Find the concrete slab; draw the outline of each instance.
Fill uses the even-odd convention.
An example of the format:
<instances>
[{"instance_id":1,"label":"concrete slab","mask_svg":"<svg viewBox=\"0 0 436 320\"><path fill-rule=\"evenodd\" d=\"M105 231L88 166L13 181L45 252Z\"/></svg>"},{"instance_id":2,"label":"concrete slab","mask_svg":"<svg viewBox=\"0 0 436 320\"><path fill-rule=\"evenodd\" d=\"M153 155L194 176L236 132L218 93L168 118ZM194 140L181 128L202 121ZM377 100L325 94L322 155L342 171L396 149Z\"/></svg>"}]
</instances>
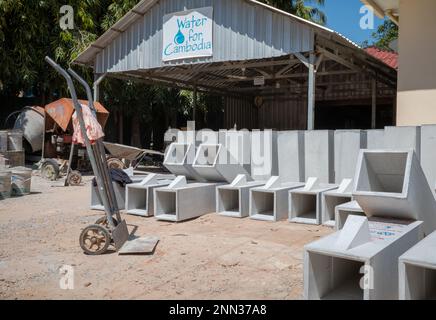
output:
<instances>
[{"instance_id":1,"label":"concrete slab","mask_svg":"<svg viewBox=\"0 0 436 320\"><path fill-rule=\"evenodd\" d=\"M346 221L350 215L364 216L365 217L366 216L364 212L357 202L358 201L351 201L347 203L346 203L336 206L335 211L335 230L337 231L343 229L344 225L345 225Z\"/></svg>"},{"instance_id":2,"label":"concrete slab","mask_svg":"<svg viewBox=\"0 0 436 320\"><path fill-rule=\"evenodd\" d=\"M169 185L173 180L162 180L157 178L159 177L155 174L151 174L141 182L137 183L130 184L126 186L125 207L127 214L149 217L154 215L154 196L153 192L155 188L157 188Z\"/></svg>"},{"instance_id":3,"label":"concrete slab","mask_svg":"<svg viewBox=\"0 0 436 320\"><path fill-rule=\"evenodd\" d=\"M326 130L318 130L314 131L306 131L305 134L305 182L311 177L316 177L323 183L334 183L335 180L334 175L334 131Z\"/></svg>"},{"instance_id":4,"label":"concrete slab","mask_svg":"<svg viewBox=\"0 0 436 320\"><path fill-rule=\"evenodd\" d=\"M283 182L305 182L305 172L304 167L305 163L304 158L305 153L304 150L304 131L282 131L277 133L278 168L278 174Z\"/></svg>"},{"instance_id":5,"label":"concrete slab","mask_svg":"<svg viewBox=\"0 0 436 320\"><path fill-rule=\"evenodd\" d=\"M342 230L305 246L304 261L304 298L311 300L328 299L341 300L393 300L398 299L398 259L402 254L421 240L423 236L422 221L391 220L379 218L369 218L367 228L359 222L359 218L367 219L355 216L345 226ZM368 241L367 235L368 229L370 237Z\"/></svg>"},{"instance_id":6,"label":"concrete slab","mask_svg":"<svg viewBox=\"0 0 436 320\"><path fill-rule=\"evenodd\" d=\"M418 160L420 160L421 150L421 127L409 126L405 126L403 127L385 127L385 149L392 150L413 149L417 156Z\"/></svg>"},{"instance_id":7,"label":"concrete slab","mask_svg":"<svg viewBox=\"0 0 436 320\"><path fill-rule=\"evenodd\" d=\"M423 125L421 128L421 163L424 173L431 188L433 191L436 187L436 129L436 125Z\"/></svg>"},{"instance_id":8,"label":"concrete slab","mask_svg":"<svg viewBox=\"0 0 436 320\"><path fill-rule=\"evenodd\" d=\"M173 222L179 222L192 219L215 211L216 195L216 187L223 184L217 183L187 183L185 177L178 176L170 186L154 189L155 219Z\"/></svg>"},{"instance_id":9,"label":"concrete slab","mask_svg":"<svg viewBox=\"0 0 436 320\"><path fill-rule=\"evenodd\" d=\"M242 175L235 178L231 185L226 185L220 186L216 188L216 211L219 215L238 218L243 218L249 216L249 206L250 190L253 188L263 186L267 182L255 181L247 181L246 176Z\"/></svg>"},{"instance_id":10,"label":"concrete slab","mask_svg":"<svg viewBox=\"0 0 436 320\"><path fill-rule=\"evenodd\" d=\"M205 180L213 182L226 182L231 183L238 175L242 174L249 177L249 173L244 168L230 153L222 144L203 144L199 146L193 165L194 170Z\"/></svg>"},{"instance_id":11,"label":"concrete slab","mask_svg":"<svg viewBox=\"0 0 436 320\"><path fill-rule=\"evenodd\" d=\"M279 177L276 176L269 179L265 186L250 189L250 218L252 219L266 221L278 221L284 219L288 216L288 202L287 200L289 191L304 186L304 183L287 182L281 183Z\"/></svg>"},{"instance_id":12,"label":"concrete slab","mask_svg":"<svg viewBox=\"0 0 436 320\"><path fill-rule=\"evenodd\" d=\"M399 296L400 300L436 300L436 231L410 249L399 258Z\"/></svg>"},{"instance_id":13,"label":"concrete slab","mask_svg":"<svg viewBox=\"0 0 436 320\"><path fill-rule=\"evenodd\" d=\"M367 140L367 149L372 150L381 150L386 149L385 142L385 130L383 129L373 129L369 130L366 130Z\"/></svg>"},{"instance_id":14,"label":"concrete slab","mask_svg":"<svg viewBox=\"0 0 436 320\"><path fill-rule=\"evenodd\" d=\"M101 201L100 195L98 191L98 188L93 186L93 184L91 184L91 207L90 205L91 210L104 211L105 211L102 200ZM114 182L112 182L118 207L119 210L124 210L125 208L125 187L123 187L119 184L118 183L113 181Z\"/></svg>"},{"instance_id":15,"label":"concrete slab","mask_svg":"<svg viewBox=\"0 0 436 320\"><path fill-rule=\"evenodd\" d=\"M277 141L277 132L270 130L258 131L255 130L251 132L251 176L254 180L261 181L265 181L272 177L278 175L278 164Z\"/></svg>"},{"instance_id":16,"label":"concrete slab","mask_svg":"<svg viewBox=\"0 0 436 320\"><path fill-rule=\"evenodd\" d=\"M338 185L321 183L318 178L310 178L303 188L296 189L289 191L289 195L288 199L289 203L289 212L288 217L290 222L305 224L320 225L322 221L322 199L323 193L329 191L337 189Z\"/></svg>"},{"instance_id":17,"label":"concrete slab","mask_svg":"<svg viewBox=\"0 0 436 320\"><path fill-rule=\"evenodd\" d=\"M334 153L335 183L341 183L345 179L353 179L355 175L356 165L360 150L367 148L367 139L366 132L361 130L336 130L334 134Z\"/></svg>"},{"instance_id":18,"label":"concrete slab","mask_svg":"<svg viewBox=\"0 0 436 320\"><path fill-rule=\"evenodd\" d=\"M185 176L187 179L199 181L204 181L204 179L194 170L192 166L194 162L196 150L193 144L179 143L172 143L169 147L163 163L166 168L172 173L177 176Z\"/></svg>"},{"instance_id":19,"label":"concrete slab","mask_svg":"<svg viewBox=\"0 0 436 320\"><path fill-rule=\"evenodd\" d=\"M430 188L414 151L362 150L359 156L358 165L353 192L353 196L362 208L367 216L373 216L398 219L406 219L424 221L424 228L427 235L436 230L436 201Z\"/></svg>"}]
</instances>

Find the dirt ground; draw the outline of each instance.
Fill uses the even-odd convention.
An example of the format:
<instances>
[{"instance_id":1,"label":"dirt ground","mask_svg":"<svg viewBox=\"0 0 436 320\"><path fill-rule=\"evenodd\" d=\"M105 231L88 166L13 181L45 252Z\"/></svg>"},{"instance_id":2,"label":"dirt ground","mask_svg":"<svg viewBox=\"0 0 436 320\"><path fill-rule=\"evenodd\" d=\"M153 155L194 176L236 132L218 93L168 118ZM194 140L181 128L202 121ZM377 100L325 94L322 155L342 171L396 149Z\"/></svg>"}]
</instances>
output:
<instances>
[{"instance_id":1,"label":"dirt ground","mask_svg":"<svg viewBox=\"0 0 436 320\"><path fill-rule=\"evenodd\" d=\"M89 210L90 198L90 178L86 178L85 185L77 187L53 187L51 183L35 175L32 179L32 195L0 201L0 299L252 299L302 299L303 271L302 258L304 245L332 232L330 228L292 224L286 221L275 223L256 221L249 219L235 219L209 214L197 219L179 224L157 221L153 218L144 218L124 215L130 231L135 230L136 236L155 235L160 239L154 254L147 256L120 256L114 252L101 256L88 256L83 253L77 241L82 228L92 223L103 214ZM72 266L74 273L74 290L64 290L60 289L60 268L64 265Z\"/></svg>"}]
</instances>

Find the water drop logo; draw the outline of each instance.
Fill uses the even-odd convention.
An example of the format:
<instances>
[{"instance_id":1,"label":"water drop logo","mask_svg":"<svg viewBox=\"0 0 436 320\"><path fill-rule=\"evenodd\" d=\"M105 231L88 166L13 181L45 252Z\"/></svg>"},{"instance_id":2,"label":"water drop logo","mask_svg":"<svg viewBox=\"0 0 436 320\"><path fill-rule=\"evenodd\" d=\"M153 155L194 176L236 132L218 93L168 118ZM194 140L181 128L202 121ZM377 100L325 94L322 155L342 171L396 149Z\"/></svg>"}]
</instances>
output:
<instances>
[{"instance_id":1,"label":"water drop logo","mask_svg":"<svg viewBox=\"0 0 436 320\"><path fill-rule=\"evenodd\" d=\"M179 27L179 30L175 36L174 41L175 43L179 45L183 44L185 40L185 36L184 35L181 31Z\"/></svg>"}]
</instances>

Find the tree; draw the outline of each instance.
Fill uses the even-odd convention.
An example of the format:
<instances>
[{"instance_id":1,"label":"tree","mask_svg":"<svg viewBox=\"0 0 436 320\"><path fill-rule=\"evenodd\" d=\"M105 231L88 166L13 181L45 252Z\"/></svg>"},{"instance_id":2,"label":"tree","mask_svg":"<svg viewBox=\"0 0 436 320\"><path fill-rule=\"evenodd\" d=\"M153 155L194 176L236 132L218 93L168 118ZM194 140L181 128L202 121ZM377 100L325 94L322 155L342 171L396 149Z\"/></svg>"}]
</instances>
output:
<instances>
[{"instance_id":1,"label":"tree","mask_svg":"<svg viewBox=\"0 0 436 320\"><path fill-rule=\"evenodd\" d=\"M379 48L386 50L391 50L390 47L390 43L395 40L398 39L399 30L397 25L390 20L386 20L383 24L378 27L377 31L372 34L373 39L375 39L374 45L378 47Z\"/></svg>"},{"instance_id":2,"label":"tree","mask_svg":"<svg viewBox=\"0 0 436 320\"><path fill-rule=\"evenodd\" d=\"M261 0L265 3L271 5L280 9L291 13L307 20L309 20L322 25L325 25L327 21L327 16L318 8L324 6L326 0Z\"/></svg>"},{"instance_id":3,"label":"tree","mask_svg":"<svg viewBox=\"0 0 436 320\"><path fill-rule=\"evenodd\" d=\"M65 5L64 1L52 0L41 1L37 0L2 0L0 4L0 80L2 87L2 95L16 96L20 91L27 90L32 88L44 104L46 97L50 98L54 90L66 94L66 86L53 69L48 67L43 58L47 55L53 57L60 64L67 66L77 55L83 49L91 42L96 39L96 35L102 31L98 22L102 13L100 6L107 1L101 0L74 0L68 2L75 9L75 28L71 30L62 30L59 25L61 5Z\"/></svg>"}]
</instances>

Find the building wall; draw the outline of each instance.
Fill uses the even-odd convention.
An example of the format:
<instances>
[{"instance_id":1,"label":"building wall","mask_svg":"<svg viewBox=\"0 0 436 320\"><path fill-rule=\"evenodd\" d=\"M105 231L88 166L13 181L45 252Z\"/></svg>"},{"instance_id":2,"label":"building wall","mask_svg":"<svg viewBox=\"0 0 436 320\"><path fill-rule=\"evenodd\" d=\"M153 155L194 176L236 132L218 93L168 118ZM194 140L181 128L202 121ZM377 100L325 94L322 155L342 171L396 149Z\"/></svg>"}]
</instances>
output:
<instances>
[{"instance_id":1,"label":"building wall","mask_svg":"<svg viewBox=\"0 0 436 320\"><path fill-rule=\"evenodd\" d=\"M401 126L408 125L436 124L436 20L435 16L436 10L436 0L400 0L400 14L399 61L398 97L397 114L397 125Z\"/></svg>"}]
</instances>

